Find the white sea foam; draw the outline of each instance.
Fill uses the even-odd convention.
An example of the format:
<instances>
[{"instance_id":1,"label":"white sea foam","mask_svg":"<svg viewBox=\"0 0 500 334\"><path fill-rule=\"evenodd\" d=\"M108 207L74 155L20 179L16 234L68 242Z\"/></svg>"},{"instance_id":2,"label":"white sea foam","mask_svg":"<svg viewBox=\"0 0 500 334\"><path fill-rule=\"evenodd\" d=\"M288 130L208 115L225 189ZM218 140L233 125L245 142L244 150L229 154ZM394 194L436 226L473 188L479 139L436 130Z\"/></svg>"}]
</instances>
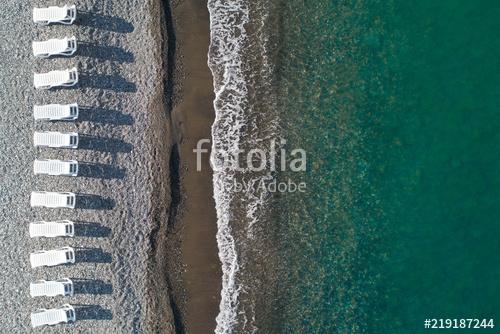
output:
<instances>
[{"instance_id":1,"label":"white sea foam","mask_svg":"<svg viewBox=\"0 0 500 334\"><path fill-rule=\"evenodd\" d=\"M241 148L247 147L266 149L271 140L276 140L279 132L277 110L272 93L272 77L274 72L267 56L269 48L269 33L273 31L268 26L266 2L252 3L252 11L259 13L250 21L251 12L249 0L208 0L210 18L211 39L208 60L208 64L213 74L215 98L214 102L215 120L212 129L212 165L218 166L223 165L223 157L237 156ZM246 191L235 193L233 186L235 180L241 176L226 168L214 171L213 181L218 223L217 239L223 275L220 307L215 333L220 334L238 332L253 333L257 332L255 296L259 291L251 282L251 277L241 274L249 269L245 267L249 260L237 252L250 249L254 251L259 249L258 237L254 239L254 227L266 210L268 193L250 186ZM272 172L264 172L253 175L245 174L246 183L257 184L263 180L273 179ZM233 209L235 203L246 211L242 216L235 216ZM250 58L261 65L255 68L247 63ZM253 92L249 93L246 79L252 83ZM246 26L251 26L252 36L247 36ZM238 224L238 230L232 228L232 224ZM260 72L249 74L248 70Z\"/></svg>"},{"instance_id":2,"label":"white sea foam","mask_svg":"<svg viewBox=\"0 0 500 334\"><path fill-rule=\"evenodd\" d=\"M213 74L215 98L214 102L215 114L215 120L212 129L212 152L218 152L211 157L213 165L218 165L222 155L228 156L238 152L242 127L245 123L245 116L244 112L247 101L247 89L242 70L242 47L246 37L245 26L249 19L249 12L245 0L208 0L208 6L210 18L211 39L208 60L208 64ZM217 239L223 275L220 307L215 332L221 334L231 333L237 322L239 288L236 281L236 276L239 270L238 256L235 243L230 224L231 216L230 204L234 194L229 190L235 175L229 170L214 171L213 181L218 223Z\"/></svg>"}]
</instances>

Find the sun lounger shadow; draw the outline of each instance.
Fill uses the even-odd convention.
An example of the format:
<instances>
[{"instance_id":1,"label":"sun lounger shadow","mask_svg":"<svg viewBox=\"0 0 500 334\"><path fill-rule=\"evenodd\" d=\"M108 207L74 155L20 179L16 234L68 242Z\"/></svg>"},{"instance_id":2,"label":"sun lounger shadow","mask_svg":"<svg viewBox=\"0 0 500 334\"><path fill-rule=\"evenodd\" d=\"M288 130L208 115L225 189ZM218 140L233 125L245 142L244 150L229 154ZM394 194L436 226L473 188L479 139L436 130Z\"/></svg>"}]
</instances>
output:
<instances>
[{"instance_id":1,"label":"sun lounger shadow","mask_svg":"<svg viewBox=\"0 0 500 334\"><path fill-rule=\"evenodd\" d=\"M114 317L110 309L105 309L99 305L86 305L72 304L75 309L75 313L77 321L88 320L110 320Z\"/></svg>"},{"instance_id":2,"label":"sun lounger shadow","mask_svg":"<svg viewBox=\"0 0 500 334\"><path fill-rule=\"evenodd\" d=\"M108 237L111 233L111 229L100 224L92 222L74 222L74 228L75 230L74 235L77 237Z\"/></svg>"},{"instance_id":3,"label":"sun lounger shadow","mask_svg":"<svg viewBox=\"0 0 500 334\"><path fill-rule=\"evenodd\" d=\"M75 257L76 263L112 263L112 257L110 253L106 252L99 248L76 248L75 251Z\"/></svg>"},{"instance_id":4,"label":"sun lounger shadow","mask_svg":"<svg viewBox=\"0 0 500 334\"><path fill-rule=\"evenodd\" d=\"M125 169L123 169L113 165L107 164L96 163L80 162L79 165L79 176L82 177L96 178L107 179L123 179L125 176Z\"/></svg>"},{"instance_id":5,"label":"sun lounger shadow","mask_svg":"<svg viewBox=\"0 0 500 334\"><path fill-rule=\"evenodd\" d=\"M114 16L108 16L96 13L79 10L78 15L78 19L75 24L88 27L112 32L123 33L130 33L134 31L134 27L131 23L127 21L122 18Z\"/></svg>"},{"instance_id":6,"label":"sun lounger shadow","mask_svg":"<svg viewBox=\"0 0 500 334\"><path fill-rule=\"evenodd\" d=\"M96 107L79 107L79 114L78 121L86 121L90 122L107 124L120 125L133 125L134 123L132 116L124 114L118 110L114 110Z\"/></svg>"},{"instance_id":7,"label":"sun lounger shadow","mask_svg":"<svg viewBox=\"0 0 500 334\"><path fill-rule=\"evenodd\" d=\"M116 204L114 200L109 198L105 198L97 195L83 194L78 194L76 197L76 203L75 208L78 209L104 210L110 210L114 208Z\"/></svg>"},{"instance_id":8,"label":"sun lounger shadow","mask_svg":"<svg viewBox=\"0 0 500 334\"><path fill-rule=\"evenodd\" d=\"M79 44L78 55L91 58L114 61L120 63L130 63L134 62L135 58L133 53L126 51L122 48L113 46L109 46L101 45L95 43L85 42L80 42Z\"/></svg>"},{"instance_id":9,"label":"sun lounger shadow","mask_svg":"<svg viewBox=\"0 0 500 334\"><path fill-rule=\"evenodd\" d=\"M79 149L89 149L97 151L116 153L130 153L133 147L132 145L122 140L113 138L108 138L98 137L87 135L79 135Z\"/></svg>"},{"instance_id":10,"label":"sun lounger shadow","mask_svg":"<svg viewBox=\"0 0 500 334\"><path fill-rule=\"evenodd\" d=\"M59 86L53 87L45 91L54 91L71 90L76 90L81 88L80 79L79 80L75 85L69 86Z\"/></svg>"},{"instance_id":11,"label":"sun lounger shadow","mask_svg":"<svg viewBox=\"0 0 500 334\"><path fill-rule=\"evenodd\" d=\"M74 286L74 294L90 294L94 295L113 294L113 289L112 284L105 282L101 280L91 279L84 279L79 278L75 279L72 279Z\"/></svg>"},{"instance_id":12,"label":"sun lounger shadow","mask_svg":"<svg viewBox=\"0 0 500 334\"><path fill-rule=\"evenodd\" d=\"M112 90L118 92L127 92L132 93L138 91L135 83L128 81L120 75L105 75L88 73L86 74L82 73L80 76L78 85L81 87L86 87L90 88L108 90Z\"/></svg>"}]
</instances>

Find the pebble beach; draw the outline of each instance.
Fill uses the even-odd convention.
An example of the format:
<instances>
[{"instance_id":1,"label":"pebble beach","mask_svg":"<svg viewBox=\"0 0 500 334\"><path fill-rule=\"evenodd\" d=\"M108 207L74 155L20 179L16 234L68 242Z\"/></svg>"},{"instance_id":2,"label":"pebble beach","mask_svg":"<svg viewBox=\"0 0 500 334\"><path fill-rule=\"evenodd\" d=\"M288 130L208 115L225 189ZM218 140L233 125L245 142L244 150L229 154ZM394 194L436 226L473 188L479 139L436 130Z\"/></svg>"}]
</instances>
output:
<instances>
[{"instance_id":1,"label":"pebble beach","mask_svg":"<svg viewBox=\"0 0 500 334\"><path fill-rule=\"evenodd\" d=\"M157 180L168 180L168 160L171 138L169 125L163 105L164 98L160 15L157 1L123 0L100 1L80 0L75 2L78 9L77 21L71 26L53 25L45 27L36 26L32 21L32 8L47 6L47 1L6 0L2 4L1 18L5 24L0 29L0 143L0 235L1 271L0 304L4 310L0 316L0 326L3 333L20 333L41 332L30 327L30 312L40 308L56 307L68 302L75 307L77 320L74 324L42 328L44 333L146 333L155 331L157 313L156 304L148 298L151 294L168 298L164 284L153 285L160 291L150 291L152 278L150 256L155 242L149 236L166 219L169 202L168 187ZM32 41L75 36L79 43L77 53L71 57L44 59L34 59L31 50ZM34 104L75 103L80 105L80 117L74 122L35 122L31 113ZM41 90L33 89L33 74L75 67L79 68L80 82L73 88ZM29 221L67 219L75 222L75 238L30 239L28 232ZM29 252L64 246L74 247L76 254L76 264L30 269ZM70 191L76 193L77 201L75 210L30 208L30 191ZM33 148L33 133L37 130L77 132L81 135L79 149ZM73 297L30 298L29 283L40 279L53 280L70 277L76 286ZM74 159L80 162L80 175L76 177L34 176L32 162L36 159ZM162 329L173 332L171 309L162 308ZM60 0L49 5L65 5Z\"/></svg>"}]
</instances>

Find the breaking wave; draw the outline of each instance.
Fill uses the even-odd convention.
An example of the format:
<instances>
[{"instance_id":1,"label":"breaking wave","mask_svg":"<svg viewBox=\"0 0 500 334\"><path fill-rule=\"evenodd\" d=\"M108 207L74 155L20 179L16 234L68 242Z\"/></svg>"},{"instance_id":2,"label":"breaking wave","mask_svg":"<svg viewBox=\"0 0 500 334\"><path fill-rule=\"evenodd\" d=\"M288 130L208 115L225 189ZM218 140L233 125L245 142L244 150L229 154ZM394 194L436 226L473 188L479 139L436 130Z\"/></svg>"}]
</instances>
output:
<instances>
[{"instance_id":1,"label":"breaking wave","mask_svg":"<svg viewBox=\"0 0 500 334\"><path fill-rule=\"evenodd\" d=\"M254 162L247 154L255 149L269 153L275 142L279 142L279 118L273 86L275 71L271 60L275 50L272 46L271 36L276 33L273 19L269 19L269 13L273 13L268 1L228 0L208 0L211 39L208 58L208 64L213 74L215 98L214 102L215 120L212 129L212 166L216 166L213 177L214 193L218 222L217 240L223 275L220 307L215 333L226 334L236 332L255 333L262 319L263 307L262 276L269 274L261 267L269 264L269 233L266 224L270 194L259 185L274 179L270 159L265 158L265 168L259 171L241 170L237 168L219 168L223 166L240 166L240 152L246 152L247 165ZM236 190L235 184L247 185Z\"/></svg>"},{"instance_id":2,"label":"breaking wave","mask_svg":"<svg viewBox=\"0 0 500 334\"><path fill-rule=\"evenodd\" d=\"M245 2L241 0L232 1L216 0L209 0L208 7L210 18L210 35L211 39L208 58L208 65L213 73L215 98L214 102L215 120L212 129L212 165L218 166L222 164L223 156L229 156L238 152L240 143L242 128L245 124L245 107L248 102L247 97L248 93L242 67L242 46L246 38L245 25L249 19L249 12ZM237 316L238 298L240 290L236 282L236 275L239 270L238 256L235 243L230 224L231 218L231 201L235 194L230 190L235 176L233 172L225 170L215 170L213 176L214 194L218 223L217 240L223 275L220 308L217 318L216 333L230 333L237 322Z\"/></svg>"}]
</instances>

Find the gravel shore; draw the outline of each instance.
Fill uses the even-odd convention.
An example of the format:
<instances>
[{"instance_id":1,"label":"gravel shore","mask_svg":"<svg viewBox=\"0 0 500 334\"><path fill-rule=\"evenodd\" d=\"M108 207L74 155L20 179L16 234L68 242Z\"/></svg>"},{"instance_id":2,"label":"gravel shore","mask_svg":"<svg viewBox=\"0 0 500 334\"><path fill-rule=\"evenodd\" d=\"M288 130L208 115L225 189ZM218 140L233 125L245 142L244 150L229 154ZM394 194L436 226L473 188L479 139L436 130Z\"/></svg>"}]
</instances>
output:
<instances>
[{"instance_id":1,"label":"gravel shore","mask_svg":"<svg viewBox=\"0 0 500 334\"><path fill-rule=\"evenodd\" d=\"M30 312L42 307L47 308L69 303L76 307L77 323L44 328L43 333L148 333L155 315L152 303L148 300L150 277L148 259L152 245L149 234L169 212L158 212L158 206L168 208L168 185L158 185L156 178L168 176L169 127L163 107L163 81L158 9L156 0L111 0L103 1L79 0L74 2L79 10L77 22L71 26L38 27L31 22L32 8L47 6L49 1L4 0L0 16L4 23L0 29L0 78L0 235L1 271L0 304L3 310L0 316L1 333L33 333L30 324ZM31 55L31 41L74 36L81 42L74 57L37 60ZM75 88L37 91L33 88L33 73L73 67L77 66L80 72L80 82ZM34 149L32 136L35 130L77 131L82 136L78 150ZM76 222L75 237L70 239L30 239L28 233L29 221L67 219ZM29 252L57 247L72 246L77 250L75 265L30 269ZM32 165L35 158L77 159L81 164L80 176L75 178L40 176L33 176ZM32 112L33 104L72 103L80 104L80 116L77 122L34 122ZM43 298L32 299L29 295L29 283L38 279L56 279L69 276L75 283L75 295L71 297ZM32 190L49 191L69 191L77 193L77 206L76 210L60 209L31 209L29 203ZM162 307L163 331L173 331L171 310ZM63 5L64 1L51 1L49 5Z\"/></svg>"}]
</instances>

